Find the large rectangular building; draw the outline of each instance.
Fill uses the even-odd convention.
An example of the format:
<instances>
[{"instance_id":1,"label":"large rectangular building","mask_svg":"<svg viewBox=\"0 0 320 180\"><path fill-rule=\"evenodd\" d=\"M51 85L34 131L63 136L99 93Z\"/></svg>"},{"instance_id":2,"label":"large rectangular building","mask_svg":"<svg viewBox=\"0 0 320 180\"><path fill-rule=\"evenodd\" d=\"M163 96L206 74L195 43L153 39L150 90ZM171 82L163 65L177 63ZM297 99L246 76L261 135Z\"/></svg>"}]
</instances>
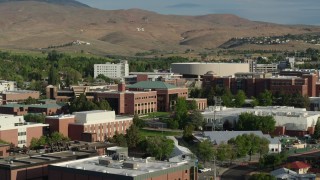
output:
<instances>
[{"instance_id":1,"label":"large rectangular building","mask_svg":"<svg viewBox=\"0 0 320 180\"><path fill-rule=\"evenodd\" d=\"M94 67L94 78L95 78L100 74L101 74L107 77L115 79L118 79L129 75L129 65L127 61L120 61L120 63L116 64L112 63L100 64L95 64Z\"/></svg>"},{"instance_id":2,"label":"large rectangular building","mask_svg":"<svg viewBox=\"0 0 320 180\"><path fill-rule=\"evenodd\" d=\"M55 131L59 132L67 136L72 140L77 140L91 142L100 141L104 141L110 138L114 135L116 131L121 134L125 134L127 129L131 126L133 117L116 116L114 111L94 110L96 111L90 111L76 112L72 115L68 115L50 116L46 117L45 122L49 124L51 133Z\"/></svg>"},{"instance_id":3,"label":"large rectangular building","mask_svg":"<svg viewBox=\"0 0 320 180\"><path fill-rule=\"evenodd\" d=\"M48 176L50 180L111 180L180 180L198 180L196 169L194 166L195 162L188 160L182 160L178 162L156 161L149 158L145 159L135 158L127 158L124 160L115 160L110 156L103 156L99 157L94 157L80 160L76 160L62 163L53 164L49 166Z\"/></svg>"},{"instance_id":4,"label":"large rectangular building","mask_svg":"<svg viewBox=\"0 0 320 180\"><path fill-rule=\"evenodd\" d=\"M47 124L31 123L29 123L25 122L23 116L19 116L0 114L0 139L6 142L11 143L19 147L28 146L29 146L32 138L39 138L43 135L44 129L44 128L48 126Z\"/></svg>"}]
</instances>

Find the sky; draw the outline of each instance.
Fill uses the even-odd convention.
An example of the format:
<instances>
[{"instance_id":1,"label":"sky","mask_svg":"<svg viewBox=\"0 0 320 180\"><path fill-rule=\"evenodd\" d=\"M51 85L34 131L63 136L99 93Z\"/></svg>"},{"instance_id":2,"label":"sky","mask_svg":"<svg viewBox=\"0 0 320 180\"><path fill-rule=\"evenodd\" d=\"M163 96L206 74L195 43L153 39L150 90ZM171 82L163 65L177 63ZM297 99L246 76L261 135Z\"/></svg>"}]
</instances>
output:
<instances>
[{"instance_id":1,"label":"sky","mask_svg":"<svg viewBox=\"0 0 320 180\"><path fill-rule=\"evenodd\" d=\"M192 15L217 14L234 14L244 18L256 21L272 22L282 24L297 24L320 25L320 0L77 0L92 7L108 10L125 9L136 8L153 11L162 14Z\"/></svg>"}]
</instances>

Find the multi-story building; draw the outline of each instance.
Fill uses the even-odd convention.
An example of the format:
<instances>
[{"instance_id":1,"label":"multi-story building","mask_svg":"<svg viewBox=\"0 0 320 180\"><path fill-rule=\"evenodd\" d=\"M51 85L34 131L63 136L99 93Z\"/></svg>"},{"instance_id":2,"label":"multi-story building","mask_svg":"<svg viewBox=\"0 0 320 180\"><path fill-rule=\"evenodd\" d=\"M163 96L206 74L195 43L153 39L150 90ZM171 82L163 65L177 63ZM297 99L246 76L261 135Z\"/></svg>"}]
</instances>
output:
<instances>
[{"instance_id":1,"label":"multi-story building","mask_svg":"<svg viewBox=\"0 0 320 180\"><path fill-rule=\"evenodd\" d=\"M32 105L16 104L8 104L0 106L0 113L3 114L21 115L25 115L29 113L40 113L46 115L51 115L60 114L63 112L62 108L64 107L58 104L54 103L52 104L36 104Z\"/></svg>"},{"instance_id":2,"label":"multi-story building","mask_svg":"<svg viewBox=\"0 0 320 180\"><path fill-rule=\"evenodd\" d=\"M185 87L187 82L186 79L182 78L182 75L176 74L169 72L130 72L130 75L125 77L124 78L126 84L134 84L141 81L162 81L169 84L179 87Z\"/></svg>"},{"instance_id":3,"label":"multi-story building","mask_svg":"<svg viewBox=\"0 0 320 180\"><path fill-rule=\"evenodd\" d=\"M316 96L318 89L316 85L318 80L318 73L294 73L292 72L288 73L284 76L285 72L281 72L279 76L268 76L271 74L253 73L236 73L234 78L233 76L227 77L219 77L209 73L203 76L203 87L219 87L229 89L235 95L239 90L243 90L246 93L247 97L257 96L266 90L270 91L274 94L276 93L297 94L306 95L310 97Z\"/></svg>"},{"instance_id":4,"label":"multi-story building","mask_svg":"<svg viewBox=\"0 0 320 180\"><path fill-rule=\"evenodd\" d=\"M23 102L24 101L30 97L35 99L39 99L40 95L40 92L38 91L20 90L16 90L18 91L5 91L1 93L0 94L0 104L4 104L15 103Z\"/></svg>"},{"instance_id":5,"label":"multi-story building","mask_svg":"<svg viewBox=\"0 0 320 180\"><path fill-rule=\"evenodd\" d=\"M97 101L104 100L108 101L111 107L116 113L117 114L126 114L130 115L139 114L145 114L155 112L157 111L157 92L155 91L130 91L126 90L125 84L122 83L118 85L118 91L107 91L97 92L94 94L95 98Z\"/></svg>"},{"instance_id":6,"label":"multi-story building","mask_svg":"<svg viewBox=\"0 0 320 180\"><path fill-rule=\"evenodd\" d=\"M28 146L29 146L32 138L39 138L44 134L45 128L49 125L45 124L33 123L29 123L25 122L23 116L19 116L0 114L0 139L6 142L11 143L19 147Z\"/></svg>"},{"instance_id":7,"label":"multi-story building","mask_svg":"<svg viewBox=\"0 0 320 180\"><path fill-rule=\"evenodd\" d=\"M119 133L125 134L127 129L131 126L132 122L132 117L116 116L114 111L109 111L98 110L94 111L75 112L74 115L68 115L52 116L46 117L45 122L50 125L50 132L58 131L65 135L68 135L69 138L73 140L78 140L90 142L100 141L104 141L108 138L113 137L116 131Z\"/></svg>"},{"instance_id":8,"label":"multi-story building","mask_svg":"<svg viewBox=\"0 0 320 180\"><path fill-rule=\"evenodd\" d=\"M115 79L119 79L129 75L129 66L128 62L123 60L124 61L120 61L120 63L116 64L112 63L100 64L95 64L94 67L94 78L95 78L100 74L101 74L107 77Z\"/></svg>"},{"instance_id":9,"label":"multi-story building","mask_svg":"<svg viewBox=\"0 0 320 180\"><path fill-rule=\"evenodd\" d=\"M187 98L188 96L188 88L179 88L170 84L165 83L160 81L142 81L132 85L128 85L128 89L134 91L156 91L157 93L157 105L158 111L166 112L171 111L173 110L175 105L178 98L181 97Z\"/></svg>"},{"instance_id":10,"label":"multi-story building","mask_svg":"<svg viewBox=\"0 0 320 180\"><path fill-rule=\"evenodd\" d=\"M197 169L195 166L195 162L186 158L184 160L183 158L178 162L157 161L149 158L145 159L137 158L127 158L124 160L115 160L110 156L102 156L100 157L95 157L72 161L55 164L49 166L48 174L49 180L71 180L86 179L94 180L92 179L109 180L138 180L142 179L149 180L198 180L197 173Z\"/></svg>"}]
</instances>

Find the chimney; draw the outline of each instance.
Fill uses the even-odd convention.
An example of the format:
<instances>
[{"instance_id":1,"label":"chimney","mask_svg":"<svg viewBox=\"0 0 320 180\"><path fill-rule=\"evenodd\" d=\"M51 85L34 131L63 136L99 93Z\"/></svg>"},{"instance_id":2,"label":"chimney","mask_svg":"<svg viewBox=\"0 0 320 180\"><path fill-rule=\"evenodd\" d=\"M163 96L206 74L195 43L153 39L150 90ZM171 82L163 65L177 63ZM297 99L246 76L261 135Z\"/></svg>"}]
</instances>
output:
<instances>
[{"instance_id":1,"label":"chimney","mask_svg":"<svg viewBox=\"0 0 320 180\"><path fill-rule=\"evenodd\" d=\"M118 91L120 92L124 92L126 89L125 83L122 82L118 84Z\"/></svg>"}]
</instances>

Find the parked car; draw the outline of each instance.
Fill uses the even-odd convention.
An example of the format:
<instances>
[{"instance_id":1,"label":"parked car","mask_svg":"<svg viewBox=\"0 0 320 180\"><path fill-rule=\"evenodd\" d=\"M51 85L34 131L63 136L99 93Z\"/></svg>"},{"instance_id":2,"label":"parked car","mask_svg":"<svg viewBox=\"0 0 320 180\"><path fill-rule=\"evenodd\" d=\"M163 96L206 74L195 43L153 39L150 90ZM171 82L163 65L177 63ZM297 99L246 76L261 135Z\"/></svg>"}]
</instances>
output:
<instances>
[{"instance_id":1,"label":"parked car","mask_svg":"<svg viewBox=\"0 0 320 180\"><path fill-rule=\"evenodd\" d=\"M211 171L211 168L203 168L201 169L197 170L201 173Z\"/></svg>"}]
</instances>

